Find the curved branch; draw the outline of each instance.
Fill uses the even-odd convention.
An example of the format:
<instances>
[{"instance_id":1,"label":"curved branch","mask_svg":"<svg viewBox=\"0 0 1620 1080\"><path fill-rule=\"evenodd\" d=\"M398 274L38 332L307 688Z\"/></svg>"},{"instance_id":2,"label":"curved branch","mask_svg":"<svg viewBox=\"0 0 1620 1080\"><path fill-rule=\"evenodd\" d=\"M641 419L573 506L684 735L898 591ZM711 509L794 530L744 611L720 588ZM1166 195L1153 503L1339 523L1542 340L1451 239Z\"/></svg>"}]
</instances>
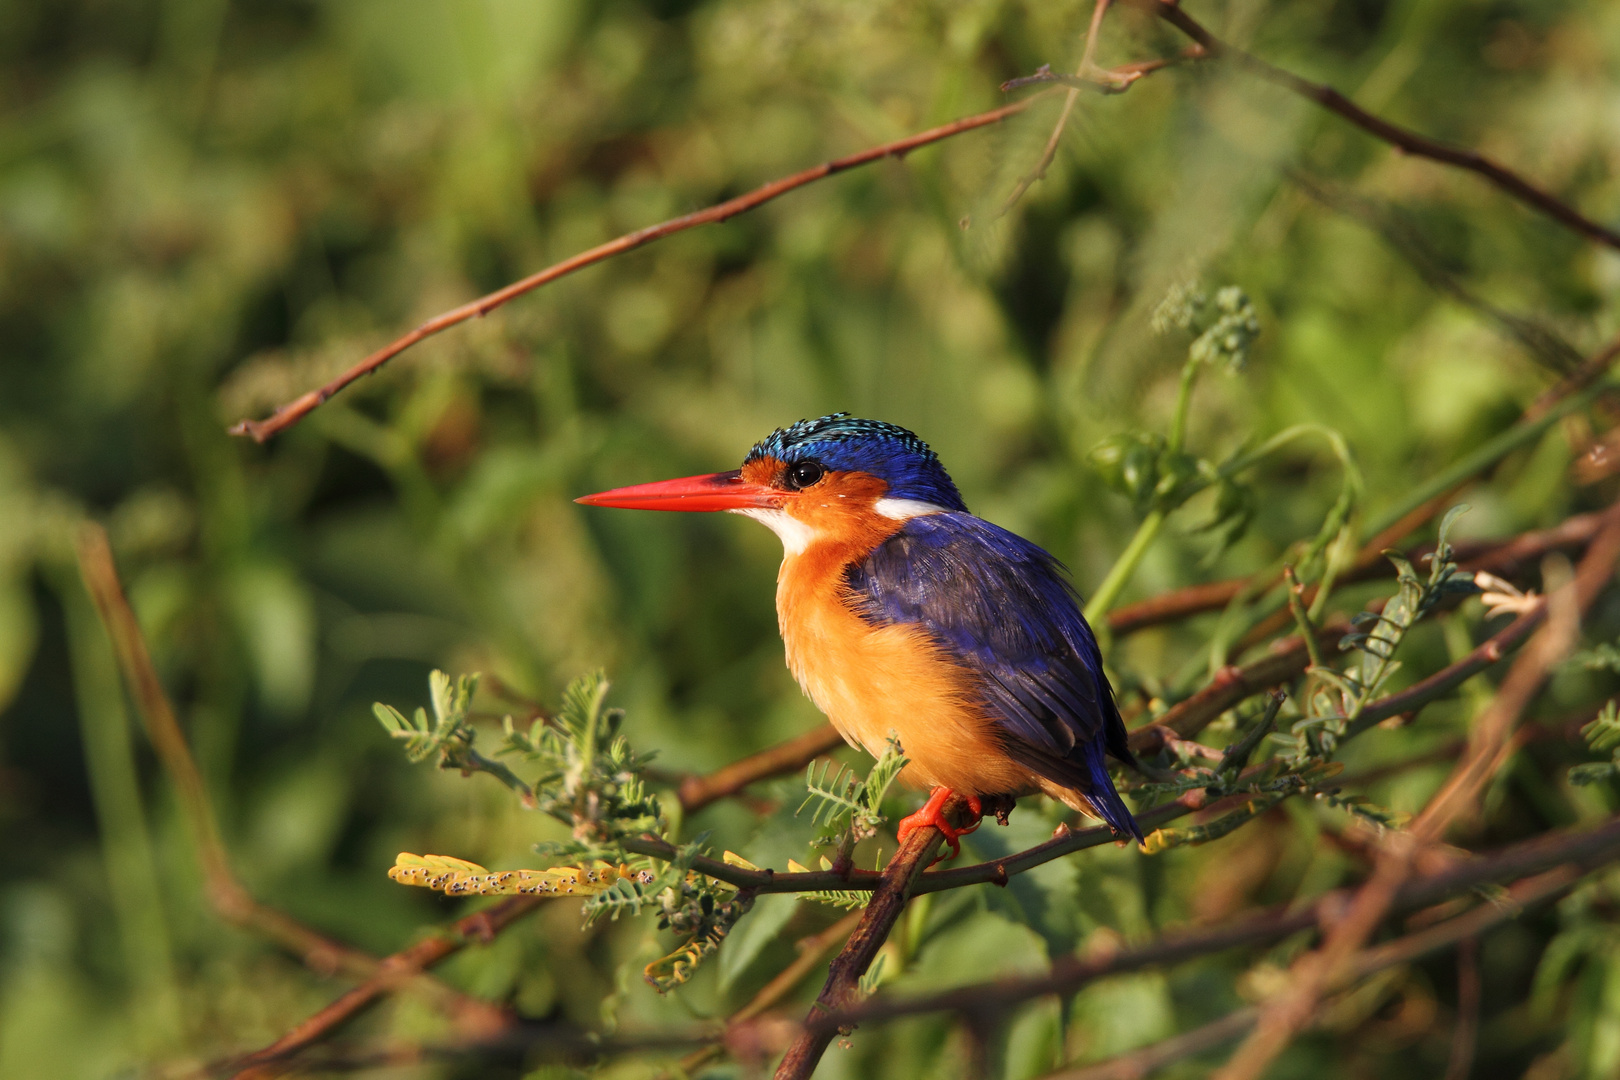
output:
<instances>
[{"instance_id":1,"label":"curved branch","mask_svg":"<svg viewBox=\"0 0 1620 1080\"><path fill-rule=\"evenodd\" d=\"M1407 153L1475 173L1520 202L1534 208L1587 239L1620 250L1620 233L1592 221L1568 204L1515 173L1473 150L1436 141L1368 113L1330 86L1309 81L1219 39L1180 7L1177 0L1131 0L1134 6L1151 11L1200 45L1212 59L1229 58L1244 70L1313 101L1371 135Z\"/></svg>"},{"instance_id":2,"label":"curved branch","mask_svg":"<svg viewBox=\"0 0 1620 1080\"><path fill-rule=\"evenodd\" d=\"M677 790L677 796L684 812L690 814L720 799L737 794L750 784L765 779L798 771L815 759L846 744L831 723L824 723L810 731L725 766L709 774L688 776L681 780Z\"/></svg>"},{"instance_id":3,"label":"curved branch","mask_svg":"<svg viewBox=\"0 0 1620 1080\"><path fill-rule=\"evenodd\" d=\"M722 203L625 234L564 260L476 300L436 316L372 354L325 385L284 404L265 420L242 420L228 429L232 435L246 435L261 443L293 425L355 381L374 372L413 345L472 318L482 316L516 298L574 272L671 235L706 224L719 223L823 178L889 157L900 158L913 150L966 132L989 126L1028 109L1041 95L1036 96L838 158L773 181Z\"/></svg>"}]
</instances>

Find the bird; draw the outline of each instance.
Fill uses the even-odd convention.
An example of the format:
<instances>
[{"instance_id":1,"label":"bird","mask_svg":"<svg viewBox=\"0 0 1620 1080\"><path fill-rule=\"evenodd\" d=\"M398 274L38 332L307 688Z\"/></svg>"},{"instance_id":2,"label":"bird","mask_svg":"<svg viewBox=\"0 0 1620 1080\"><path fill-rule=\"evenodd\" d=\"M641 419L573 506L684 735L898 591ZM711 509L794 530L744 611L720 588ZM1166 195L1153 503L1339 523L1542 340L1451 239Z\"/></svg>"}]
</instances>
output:
<instances>
[{"instance_id":1,"label":"bird","mask_svg":"<svg viewBox=\"0 0 1620 1080\"><path fill-rule=\"evenodd\" d=\"M768 525L784 544L775 602L788 666L802 688L849 744L879 757L894 737L907 759L901 783L932 790L923 808L897 823L900 841L922 826L938 827L956 856L961 836L976 829L988 807L1003 821L1016 798L1042 792L1107 824L1119 839L1143 840L1142 830L1114 786L1106 757L1137 768L1096 641L1063 564L1036 544L971 513L936 453L909 429L840 412L778 428L751 448L737 470L622 487L576 499L588 506L674 511L728 511ZM953 792L967 799L969 816L954 827L942 813Z\"/></svg>"}]
</instances>

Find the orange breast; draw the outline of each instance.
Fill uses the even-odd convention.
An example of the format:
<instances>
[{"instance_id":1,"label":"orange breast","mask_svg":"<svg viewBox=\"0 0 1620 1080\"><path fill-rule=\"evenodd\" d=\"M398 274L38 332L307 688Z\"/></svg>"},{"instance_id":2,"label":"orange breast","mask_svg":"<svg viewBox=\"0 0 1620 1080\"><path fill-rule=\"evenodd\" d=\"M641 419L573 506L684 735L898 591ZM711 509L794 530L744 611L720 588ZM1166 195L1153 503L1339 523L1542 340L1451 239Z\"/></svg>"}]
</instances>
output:
<instances>
[{"instance_id":1,"label":"orange breast","mask_svg":"<svg viewBox=\"0 0 1620 1080\"><path fill-rule=\"evenodd\" d=\"M1022 793L1035 789L1035 777L1005 756L972 690L969 673L933 644L917 626L871 627L849 607L842 578L843 555L816 544L807 551L785 559L779 576L777 604L788 664L801 686L848 742L879 756L893 731L911 762L901 779L915 786L945 786L964 794Z\"/></svg>"}]
</instances>

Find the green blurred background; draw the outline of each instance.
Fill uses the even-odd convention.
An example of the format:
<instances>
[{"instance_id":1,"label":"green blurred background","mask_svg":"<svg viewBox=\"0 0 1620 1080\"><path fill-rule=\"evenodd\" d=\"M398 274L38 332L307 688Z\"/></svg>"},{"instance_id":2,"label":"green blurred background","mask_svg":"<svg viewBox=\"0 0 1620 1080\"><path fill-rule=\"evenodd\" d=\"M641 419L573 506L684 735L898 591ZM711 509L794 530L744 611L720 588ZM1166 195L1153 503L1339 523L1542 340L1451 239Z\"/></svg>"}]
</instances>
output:
<instances>
[{"instance_id":1,"label":"green blurred background","mask_svg":"<svg viewBox=\"0 0 1620 1080\"><path fill-rule=\"evenodd\" d=\"M776 538L736 518L586 511L572 497L617 484L730 468L770 428L840 408L912 427L938 450L976 512L1049 546L1091 590L1136 525L1085 458L1106 435L1166 425L1186 340L1151 334L1148 313L1176 280L1242 284L1259 306L1265 333L1249 371L1199 384L1190 444L1210 457L1305 420L1342 430L1367 473L1369 517L1507 424L1561 370L1620 328L1620 257L1582 242L1471 177L1402 157L1298 99L1215 66L1156 74L1119 98L1083 95L1050 174L1005 216L1000 204L1041 154L1061 95L998 127L821 182L728 223L683 234L576 275L413 350L266 447L223 430L317 384L420 320L601 241L826 159L1002 103L1001 80L1078 61L1091 4L1078 0L599 0L6 0L0 8L0 1075L97 1077L262 1045L343 988L210 913L172 796L130 711L72 560L72 525L85 514L106 522L139 616L217 803L236 865L256 896L378 954L465 907L386 880L396 850L435 851L515 867L549 831L492 784L409 766L370 717L370 702L422 703L429 669L480 670L545 703L582 670L607 668L633 740L671 773L712 768L820 722L783 667L772 602ZM1489 151L1606 222L1620 217L1620 5L1591 0L1237 0L1193 5L1214 29L1419 131ZM1304 810L1155 862L1114 850L1069 859L1016 900L988 888L934 899L887 977L928 986L1030 967L1101 932L1138 940L1164 924L1335 885L1353 864L1319 845ZM446 980L534 1015L631 1026L725 1015L792 955L791 939L834 918L785 903L752 946L674 999L659 1000L636 973L665 946L643 922L580 929L576 907L563 902L442 969ZM1595 1075L1619 1055L1620 964L1596 962L1591 1000L1524 1002L1552 917L1486 941L1488 1019L1477 1075ZM1004 1059L1010 1077L1151 1042L1238 1004L1232 959L1094 986L1065 1015L1048 1002L1021 1013ZM1338 486L1333 460L1305 444L1262 471L1257 519L1241 543L1212 559L1205 499L1175 518L1125 597L1261 568L1316 529ZM1447 962L1412 970L1363 1017L1300 1042L1276 1075L1438 1076L1448 1049ZM1518 455L1470 499L1462 533L1496 535L1554 522L1602 495L1568 481L1569 429ZM829 1057L825 1076L948 1076L954 1067L948 1026L921 1020L865 1033ZM1503 837L1603 811L1605 798L1533 776L1505 795ZM1111 659L1127 680L1157 686L1194 658L1206 621L1131 637ZM693 823L738 850L790 851L811 829L726 804ZM1098 57L1105 65L1171 53L1183 43L1138 12L1111 13ZM366 1021L356 1035L430 1040L446 1030L426 999L406 994ZM1366 747L1364 760L1401 756L1460 729L1463 709L1436 710L1431 728ZM1393 806L1418 806L1441 774L1434 765L1380 789ZM1414 664L1445 660L1438 628L1416 639ZM1032 811L1017 839L1049 829Z\"/></svg>"}]
</instances>

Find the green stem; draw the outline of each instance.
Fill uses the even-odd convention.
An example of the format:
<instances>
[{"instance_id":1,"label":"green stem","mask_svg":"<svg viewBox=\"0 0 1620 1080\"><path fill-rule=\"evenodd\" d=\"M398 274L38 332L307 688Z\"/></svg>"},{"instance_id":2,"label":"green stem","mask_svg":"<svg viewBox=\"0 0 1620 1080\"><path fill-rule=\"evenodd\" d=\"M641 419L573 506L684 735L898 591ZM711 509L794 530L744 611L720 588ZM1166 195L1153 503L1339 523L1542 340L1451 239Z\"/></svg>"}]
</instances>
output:
<instances>
[{"instance_id":1,"label":"green stem","mask_svg":"<svg viewBox=\"0 0 1620 1080\"><path fill-rule=\"evenodd\" d=\"M1292 565L1285 568L1285 590L1288 603L1308 652L1312 666L1316 668L1325 667L1315 629L1304 605L1302 596L1303 588L1296 578Z\"/></svg>"},{"instance_id":2,"label":"green stem","mask_svg":"<svg viewBox=\"0 0 1620 1080\"><path fill-rule=\"evenodd\" d=\"M1144 518L1126 549L1118 558L1096 590L1084 610L1084 616L1095 630L1103 625L1102 620L1115 602L1164 524L1167 516L1166 511L1155 509Z\"/></svg>"},{"instance_id":3,"label":"green stem","mask_svg":"<svg viewBox=\"0 0 1620 1080\"><path fill-rule=\"evenodd\" d=\"M1513 451L1535 439L1560 419L1589 404L1598 396L1616 388L1613 380L1602 380L1580 393L1565 399L1538 418L1520 423L1504 431L1413 491L1408 496L1367 525L1364 536L1376 536L1422 505L1486 469Z\"/></svg>"},{"instance_id":4,"label":"green stem","mask_svg":"<svg viewBox=\"0 0 1620 1080\"><path fill-rule=\"evenodd\" d=\"M78 582L63 583L60 592L66 621L73 682L92 797L101 836L101 848L130 990L130 1004L143 1048L149 1055L172 1051L183 1032L182 1009L156 857L146 822L130 725L113 652Z\"/></svg>"},{"instance_id":5,"label":"green stem","mask_svg":"<svg viewBox=\"0 0 1620 1080\"><path fill-rule=\"evenodd\" d=\"M1180 382L1177 401L1168 440L1167 451L1171 454L1180 453L1184 446L1192 391L1201 364L1190 359L1184 366Z\"/></svg>"}]
</instances>

